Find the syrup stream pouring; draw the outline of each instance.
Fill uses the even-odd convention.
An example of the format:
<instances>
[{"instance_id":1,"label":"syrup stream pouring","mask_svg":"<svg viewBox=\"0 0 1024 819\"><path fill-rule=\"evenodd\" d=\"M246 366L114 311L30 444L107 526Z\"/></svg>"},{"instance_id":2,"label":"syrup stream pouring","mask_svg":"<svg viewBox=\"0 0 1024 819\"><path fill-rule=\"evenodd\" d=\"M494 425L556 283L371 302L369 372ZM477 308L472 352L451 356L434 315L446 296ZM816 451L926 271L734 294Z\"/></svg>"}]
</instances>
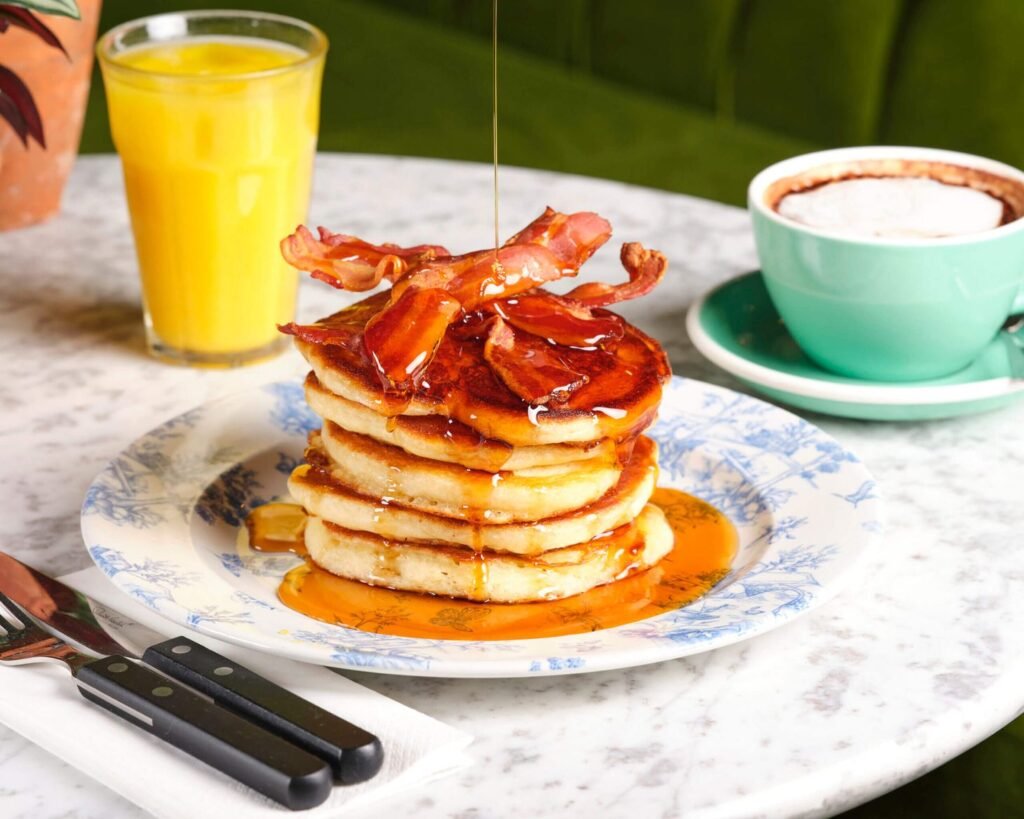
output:
<instances>
[{"instance_id":1,"label":"syrup stream pouring","mask_svg":"<svg viewBox=\"0 0 1024 819\"><path fill-rule=\"evenodd\" d=\"M0 551L0 590L53 634L94 656L121 655L141 660L148 665L206 695L217 704L329 763L335 780L348 785L371 779L380 769L384 757L378 738L202 645L184 637L168 638L143 626L133 623L129 631L131 642L147 648L136 652L111 635L102 623L102 617L117 623L127 619L66 585Z\"/></svg>"}]
</instances>

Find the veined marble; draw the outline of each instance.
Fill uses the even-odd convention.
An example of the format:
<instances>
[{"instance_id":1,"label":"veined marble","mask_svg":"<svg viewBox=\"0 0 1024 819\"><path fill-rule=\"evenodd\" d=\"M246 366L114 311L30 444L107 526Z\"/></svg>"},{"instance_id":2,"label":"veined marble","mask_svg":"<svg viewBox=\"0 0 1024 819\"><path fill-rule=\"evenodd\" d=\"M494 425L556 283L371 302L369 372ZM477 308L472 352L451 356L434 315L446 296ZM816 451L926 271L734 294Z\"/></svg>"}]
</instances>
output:
<instances>
[{"instance_id":1,"label":"veined marble","mask_svg":"<svg viewBox=\"0 0 1024 819\"><path fill-rule=\"evenodd\" d=\"M889 516L886 540L838 599L794 623L745 643L694 657L631 670L568 677L506 680L434 680L351 674L359 682L476 735L474 768L392 806L396 815L461 819L506 816L631 816L706 819L827 816L900 785L983 739L1021 712L1024 671L1024 566L1018 553L1024 524L1024 403L997 413L914 425L812 419L860 455L881 483ZM0 237L0 488L7 499L0 530L1 547L53 574L89 565L78 532L78 511L85 488L107 459L153 425L212 397L305 371L298 354L236 371L199 371L161 365L145 356L134 255L116 159L105 157L79 160L59 220ZM602 181L517 169L502 169L502 234L512 234L548 204L562 210L594 209L611 220L618 240L638 240L666 252L673 266L656 297L625 305L626 316L663 341L678 373L738 387L697 356L683 332L684 309L702 290L757 265L748 218L743 211L683 196ZM319 159L311 221L378 241L443 243L458 251L489 245L493 238L490 166L410 159L325 155ZM141 812L98 784L0 727L0 817L125 819ZM300 319L316 319L349 298L314 282L302 282ZM605 250L587 265L587 277L620 278L616 253Z\"/></svg>"}]
</instances>

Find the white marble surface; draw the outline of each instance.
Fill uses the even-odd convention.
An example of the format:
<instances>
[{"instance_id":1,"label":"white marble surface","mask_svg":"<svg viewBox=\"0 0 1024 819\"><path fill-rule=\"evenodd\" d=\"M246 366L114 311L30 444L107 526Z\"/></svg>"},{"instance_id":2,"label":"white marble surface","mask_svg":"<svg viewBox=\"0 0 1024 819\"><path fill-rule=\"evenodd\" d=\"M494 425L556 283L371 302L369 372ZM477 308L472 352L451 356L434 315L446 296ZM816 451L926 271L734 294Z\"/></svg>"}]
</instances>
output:
<instances>
[{"instance_id":1,"label":"white marble surface","mask_svg":"<svg viewBox=\"0 0 1024 819\"><path fill-rule=\"evenodd\" d=\"M838 600L794 623L749 642L692 658L626 671L544 679L448 681L352 674L357 681L475 734L476 767L396 806L392 814L471 819L505 816L685 817L696 819L830 815L899 785L973 745L1020 713L1024 700L1024 502L1024 403L994 414L913 425L889 425L813 418L867 461L886 493L889 521L885 544ZM78 508L86 485L107 459L154 424L214 396L304 370L296 353L244 371L204 372L163 366L145 357L134 260L117 166L111 157L80 160L58 221L0 237L0 487L5 501L0 546L52 573L88 565L78 534ZM697 357L683 333L684 309L699 292L756 264L748 219L742 211L693 199L601 181L510 169L502 174L502 233L515 231L548 203L562 210L594 209L611 219L619 239L637 239L665 251L674 266L658 294L623 311L664 342L679 373L737 386ZM312 221L379 241L444 243L457 250L486 246L492 237L490 168L463 164L336 155L321 157ZM138 816L137 808L0 727L0 816L39 819ZM312 282L303 284L301 317L312 319L338 305L342 296ZM606 250L587 265L590 273L615 276L615 253Z\"/></svg>"}]
</instances>

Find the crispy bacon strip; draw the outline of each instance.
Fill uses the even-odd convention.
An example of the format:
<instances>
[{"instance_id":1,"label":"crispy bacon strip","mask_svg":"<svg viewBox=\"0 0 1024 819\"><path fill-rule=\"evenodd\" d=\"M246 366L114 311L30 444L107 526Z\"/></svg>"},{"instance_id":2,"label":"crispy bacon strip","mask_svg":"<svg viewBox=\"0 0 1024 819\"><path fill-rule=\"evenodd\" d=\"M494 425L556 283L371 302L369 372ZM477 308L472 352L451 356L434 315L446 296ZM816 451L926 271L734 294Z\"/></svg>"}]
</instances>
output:
<instances>
[{"instance_id":1,"label":"crispy bacon strip","mask_svg":"<svg viewBox=\"0 0 1024 819\"><path fill-rule=\"evenodd\" d=\"M412 388L431 361L449 326L462 311L460 303L443 290L410 288L396 302L373 317L366 326L363 336L364 345L380 376L385 389L407 390Z\"/></svg>"},{"instance_id":2,"label":"crispy bacon strip","mask_svg":"<svg viewBox=\"0 0 1024 819\"><path fill-rule=\"evenodd\" d=\"M622 318L610 313L595 317L588 307L545 291L538 290L511 298L490 302L487 306L508 323L518 329L558 344L582 348L604 347L622 338L624 331Z\"/></svg>"},{"instance_id":3,"label":"crispy bacon strip","mask_svg":"<svg viewBox=\"0 0 1024 819\"><path fill-rule=\"evenodd\" d=\"M516 396L533 405L542 405L553 401L557 403L566 402L573 392L589 382L588 376L575 371L563 361L556 348L537 336L517 331L500 317L494 316L484 347L484 357L492 371Z\"/></svg>"},{"instance_id":4,"label":"crispy bacon strip","mask_svg":"<svg viewBox=\"0 0 1024 819\"><path fill-rule=\"evenodd\" d=\"M640 297L650 292L662 279L667 268L667 260L659 251L645 249L642 244L635 242L623 244L620 257L623 265L629 275L629 281L623 284L611 285L603 283L589 282L578 286L567 293L566 298L574 300L588 307L605 307L615 303Z\"/></svg>"},{"instance_id":5,"label":"crispy bacon strip","mask_svg":"<svg viewBox=\"0 0 1024 819\"><path fill-rule=\"evenodd\" d=\"M291 266L304 271L336 288L351 291L366 291L376 286L384 279L397 281L410 270L436 258L449 256L448 250L440 246L426 245L404 248L391 244L374 245L352 236L333 233L322 227L318 228L318 239L306 227L300 225L293 234L283 239L280 244L282 256Z\"/></svg>"},{"instance_id":6,"label":"crispy bacon strip","mask_svg":"<svg viewBox=\"0 0 1024 819\"><path fill-rule=\"evenodd\" d=\"M323 346L328 345L346 346L357 340L359 336L358 331L349 326L331 326L323 324L302 325L291 322L286 324L278 325L278 331L297 337L309 343Z\"/></svg>"},{"instance_id":7,"label":"crispy bacon strip","mask_svg":"<svg viewBox=\"0 0 1024 819\"><path fill-rule=\"evenodd\" d=\"M611 229L606 221L592 213L560 214L549 208L537 219L500 249L479 251L461 256L428 260L396 282L392 289L391 304L382 312L381 319L390 326L405 327L408 322L403 313L412 302L406 300L407 293L414 290L445 292L466 310L475 310L486 302L523 293L545 283L576 274L580 265L609 238ZM403 358L396 348L394 360L384 368L378 362L378 374L395 385L393 377L415 367L422 348L410 347ZM454 321L455 312L448 321Z\"/></svg>"},{"instance_id":8,"label":"crispy bacon strip","mask_svg":"<svg viewBox=\"0 0 1024 819\"><path fill-rule=\"evenodd\" d=\"M534 244L546 247L565 262L570 264L577 270L610 238L612 231L611 224L594 212L582 212L567 214L558 212L548 206L543 214L506 242L506 246L525 244Z\"/></svg>"},{"instance_id":9,"label":"crispy bacon strip","mask_svg":"<svg viewBox=\"0 0 1024 819\"><path fill-rule=\"evenodd\" d=\"M368 290L387 278L394 284L384 307L367 323L361 339L386 389L408 390L414 387L434 356L449 327L466 311L475 312L479 333L487 332L484 355L493 371L517 396L533 404L564 401L588 379L567 365L557 346L593 347L613 344L624 335L623 323L617 316L592 310L648 293L665 274L665 257L634 242L623 246L621 258L630 280L621 285L583 284L562 297L536 290L539 286L575 273L611 235L611 225L595 213L563 214L550 208L500 248L451 257L443 247L424 245L411 248L370 244L356 238L319 229L319 239L302 226L281 244L286 261L341 289ZM280 329L316 344L352 344L354 331L322 324L306 326L286 325Z\"/></svg>"},{"instance_id":10,"label":"crispy bacon strip","mask_svg":"<svg viewBox=\"0 0 1024 819\"><path fill-rule=\"evenodd\" d=\"M382 307L388 303L388 292L382 292L369 297L341 312L310 325L301 325L293 322L277 326L281 332L295 336L311 344L344 346L353 349L362 347L363 330L368 321L380 311Z\"/></svg>"},{"instance_id":11,"label":"crispy bacon strip","mask_svg":"<svg viewBox=\"0 0 1024 819\"><path fill-rule=\"evenodd\" d=\"M544 214L511 239L500 249L479 251L458 257L440 258L426 262L395 285L394 294L396 299L409 287L445 289L462 303L465 309L472 310L487 301L511 296L564 277L576 275L580 266L611 236L611 228L607 221L592 213L561 214L547 207Z\"/></svg>"},{"instance_id":12,"label":"crispy bacon strip","mask_svg":"<svg viewBox=\"0 0 1024 819\"><path fill-rule=\"evenodd\" d=\"M545 283L576 274L576 269L567 267L562 260L545 247L532 245L515 245L493 250L480 251L460 257L429 262L397 283L393 288L393 297L397 300L408 288L443 289L459 300L467 310L473 310L486 301L531 290Z\"/></svg>"}]
</instances>

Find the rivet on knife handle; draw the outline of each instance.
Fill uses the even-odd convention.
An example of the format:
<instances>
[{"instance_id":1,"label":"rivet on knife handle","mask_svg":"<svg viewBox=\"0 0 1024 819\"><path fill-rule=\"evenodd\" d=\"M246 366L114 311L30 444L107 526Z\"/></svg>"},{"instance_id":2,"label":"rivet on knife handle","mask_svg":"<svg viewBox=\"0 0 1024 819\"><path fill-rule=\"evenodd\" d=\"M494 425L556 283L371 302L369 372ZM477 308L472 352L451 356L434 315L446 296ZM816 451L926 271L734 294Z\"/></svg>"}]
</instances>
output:
<instances>
[{"instance_id":1,"label":"rivet on knife handle","mask_svg":"<svg viewBox=\"0 0 1024 819\"><path fill-rule=\"evenodd\" d=\"M204 697L126 658L115 655L86 663L76 669L75 679L84 697L293 810L307 809L323 803L329 795L332 783L329 767L321 758L307 753L258 726L210 702Z\"/></svg>"},{"instance_id":2,"label":"rivet on knife handle","mask_svg":"<svg viewBox=\"0 0 1024 819\"><path fill-rule=\"evenodd\" d=\"M143 659L147 664L211 697L218 704L257 723L281 737L328 762L336 780L344 784L355 784L370 779L380 770L383 760L382 747L377 737L285 689L246 668L187 638L179 637L152 646L145 651Z\"/></svg>"}]
</instances>

